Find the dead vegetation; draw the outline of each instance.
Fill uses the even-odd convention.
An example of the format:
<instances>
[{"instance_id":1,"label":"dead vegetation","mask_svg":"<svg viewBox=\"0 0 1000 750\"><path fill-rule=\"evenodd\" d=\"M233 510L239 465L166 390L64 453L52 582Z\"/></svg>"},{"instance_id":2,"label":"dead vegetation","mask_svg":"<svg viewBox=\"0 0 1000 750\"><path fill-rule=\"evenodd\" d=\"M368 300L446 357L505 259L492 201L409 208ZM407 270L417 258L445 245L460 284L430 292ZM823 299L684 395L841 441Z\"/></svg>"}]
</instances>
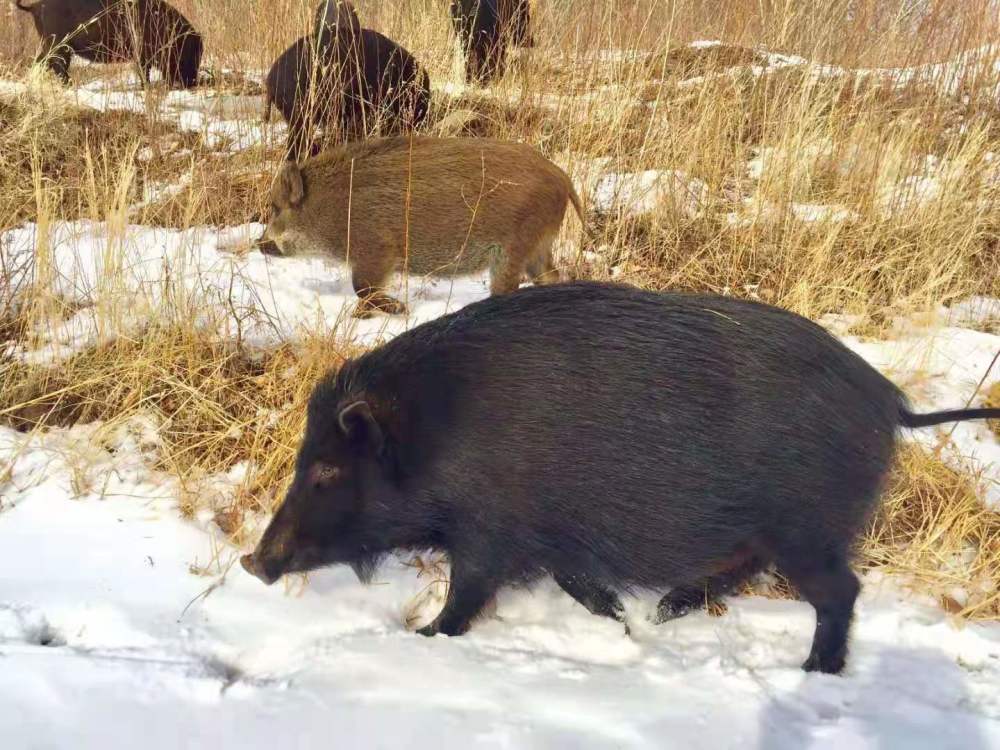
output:
<instances>
[{"instance_id":1,"label":"dead vegetation","mask_svg":"<svg viewBox=\"0 0 1000 750\"><path fill-rule=\"evenodd\" d=\"M916 590L934 597L950 612L972 619L997 619L1000 615L1000 514L982 504L979 478L956 470L922 449L908 445L900 452L878 513L861 545L861 564L867 568L877 568L901 575Z\"/></svg>"},{"instance_id":2,"label":"dead vegetation","mask_svg":"<svg viewBox=\"0 0 1000 750\"><path fill-rule=\"evenodd\" d=\"M196 224L233 225L261 219L271 178L270 164L278 162L280 151L258 147L228 155L210 146L199 132L181 130L167 118L118 109L102 110L73 105L41 88L16 96L0 97L0 138L5 146L0 152L0 230L38 219L40 190L45 190L51 203L46 207L64 220L85 219L105 221L115 206L128 208L133 223L182 228Z\"/></svg>"},{"instance_id":3,"label":"dead vegetation","mask_svg":"<svg viewBox=\"0 0 1000 750\"><path fill-rule=\"evenodd\" d=\"M985 402L988 407L996 408L1000 408L1000 380L989 388ZM989 424L994 433L1000 438L1000 420L990 420Z\"/></svg>"}]
</instances>

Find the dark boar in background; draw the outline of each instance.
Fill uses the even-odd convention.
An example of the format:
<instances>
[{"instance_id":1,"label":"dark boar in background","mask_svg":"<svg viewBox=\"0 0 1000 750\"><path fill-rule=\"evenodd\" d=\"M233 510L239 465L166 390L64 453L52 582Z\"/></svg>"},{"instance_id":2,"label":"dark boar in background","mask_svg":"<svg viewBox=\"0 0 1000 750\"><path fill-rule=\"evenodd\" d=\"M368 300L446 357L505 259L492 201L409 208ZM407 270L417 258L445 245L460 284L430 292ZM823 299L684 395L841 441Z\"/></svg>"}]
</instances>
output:
<instances>
[{"instance_id":1,"label":"dark boar in background","mask_svg":"<svg viewBox=\"0 0 1000 750\"><path fill-rule=\"evenodd\" d=\"M452 24L458 37L465 57L467 82L485 84L502 76L506 68L509 46L534 46L530 31L530 8L528 0L452 0L451 7Z\"/></svg>"},{"instance_id":2,"label":"dark boar in background","mask_svg":"<svg viewBox=\"0 0 1000 750\"><path fill-rule=\"evenodd\" d=\"M317 132L322 129L326 138L336 143L381 134L386 135L410 131L424 121L429 108L430 78L407 50L376 31L362 28L353 6L343 0L322 0L315 11L315 25L311 34L299 39L277 58L266 78L266 113L274 104L288 123L288 159L298 160L318 151Z\"/></svg>"},{"instance_id":3,"label":"dark boar in background","mask_svg":"<svg viewBox=\"0 0 1000 750\"><path fill-rule=\"evenodd\" d=\"M449 554L453 572L444 610L421 633L461 635L500 586L551 574L568 593L596 613L622 617L614 591L712 585L713 576L739 559L775 563L815 609L818 623L805 669L836 673L844 667L849 626L860 583L848 565L848 552L876 505L900 428L1000 415L1000 409L976 409L916 415L894 385L818 325L782 309L723 297L654 293L593 282L530 288L485 300L411 330L343 366L314 389L292 487L245 567L268 584L289 572L344 562L366 575L380 556L395 548L437 548Z\"/></svg>"},{"instance_id":4,"label":"dark boar in background","mask_svg":"<svg viewBox=\"0 0 1000 750\"><path fill-rule=\"evenodd\" d=\"M116 0L16 0L17 7L30 13L42 41L42 48L37 58L64 82L68 81L70 60L74 53L94 62L103 63L133 62L138 65L144 78L148 82L151 68L157 68L166 80L175 86L192 87L196 85L203 48L202 38L182 14L163 0L136 0L132 2Z\"/></svg>"}]
</instances>

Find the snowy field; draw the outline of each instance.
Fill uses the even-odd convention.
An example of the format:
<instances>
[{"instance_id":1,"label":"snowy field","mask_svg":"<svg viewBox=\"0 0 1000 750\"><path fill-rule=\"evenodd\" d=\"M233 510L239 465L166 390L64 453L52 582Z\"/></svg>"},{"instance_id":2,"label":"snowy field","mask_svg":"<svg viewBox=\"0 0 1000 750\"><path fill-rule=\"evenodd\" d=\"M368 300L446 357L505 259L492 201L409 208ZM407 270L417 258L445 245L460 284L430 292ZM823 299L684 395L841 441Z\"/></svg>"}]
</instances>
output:
<instances>
[{"instance_id":1,"label":"snowy field","mask_svg":"<svg viewBox=\"0 0 1000 750\"><path fill-rule=\"evenodd\" d=\"M149 469L141 424L96 437L102 425L94 424L32 436L0 430L0 724L17 747L109 746L197 746L395 747L404 742L449 747L831 747L986 748L1000 744L1000 624L958 624L932 602L905 591L899 581L867 578L846 676L804 675L797 667L808 651L814 614L804 603L753 598L734 600L722 618L699 613L658 628L644 621L655 600L631 600L632 636L610 621L591 616L548 581L533 591L505 591L493 616L462 639L423 639L404 627L404 606L423 592L427 618L440 603L440 586L397 563L386 566L375 586L362 587L347 568L313 574L307 586L265 588L233 564L242 550L231 548L209 518L181 521L174 481ZM370 341L486 295L485 278L419 286L410 319L353 321L343 313L354 305L345 269L315 261L230 255L215 249L246 229L219 234L205 229L179 233L137 229L133 241L151 260L146 268L162 267L180 241L197 247L204 266L192 265L191 280L231 273L235 264L247 298L268 299L291 335L295 322L339 321ZM845 340L909 391L922 411L965 404L1000 346L1000 336L975 329L1000 317L1000 300L975 301L897 324L892 341ZM980 423L958 425L946 456L986 466L984 500L1000 506L1000 442ZM85 279L95 227L66 226L60 279ZM85 338L86 319L70 319L60 345L71 350ZM140 300L157 300L154 282L130 287ZM918 436L934 444L945 432L928 429ZM830 318L832 330L844 329L850 321Z\"/></svg>"},{"instance_id":2,"label":"snowy field","mask_svg":"<svg viewBox=\"0 0 1000 750\"><path fill-rule=\"evenodd\" d=\"M100 422L28 435L0 427L0 748L264 747L393 748L867 748L1000 749L1000 623L962 623L897 579L868 574L858 606L849 665L843 677L801 673L813 630L813 611L806 603L751 597L732 599L721 618L698 613L656 628L647 621L656 596L627 600L631 635L614 622L592 616L546 580L534 589L502 591L494 612L461 638L424 638L410 632L440 607L443 586L397 561L385 565L372 586L362 587L349 569L333 568L268 589L239 568L239 554L208 515L183 520L176 479L151 469L156 425L138 421L108 430ZM487 295L487 277L396 280L412 311L410 317L351 319L355 299L346 267L318 260L269 258L248 250L261 225L173 230L130 225L117 230L83 221L51 225L47 239L54 258L43 279L74 311L33 349L6 352L25 362L57 361L98 343L107 335L99 316L120 309L136 333L183 297L220 336L232 337L238 320L247 343L264 346L313 330L330 330L343 340L367 346ZM821 321L904 389L920 411L961 407L972 397L1000 347L1000 300L976 299L896 322L885 341L848 336L851 320L837 315ZM596 210L642 212L670 199L696 215L704 187L673 171L596 176L591 187ZM184 128L202 131L234 150L282 133L246 125L258 98L216 99L186 92L167 95L161 105ZM1000 510L1000 441L981 423L961 423L908 436L943 448L945 460L982 471L983 501ZM143 109L142 93L95 82L66 94L83 106ZM0 236L9 257L32 258L41 229L28 223ZM850 217L805 207L802 221L847 221ZM775 152L763 152L749 169L766 172ZM0 94L22 93L21 82L0 82ZM420 623L405 623L412 601L419 602ZM907 75L944 75L939 69L919 68ZM220 488L233 487L234 476L216 477Z\"/></svg>"}]
</instances>

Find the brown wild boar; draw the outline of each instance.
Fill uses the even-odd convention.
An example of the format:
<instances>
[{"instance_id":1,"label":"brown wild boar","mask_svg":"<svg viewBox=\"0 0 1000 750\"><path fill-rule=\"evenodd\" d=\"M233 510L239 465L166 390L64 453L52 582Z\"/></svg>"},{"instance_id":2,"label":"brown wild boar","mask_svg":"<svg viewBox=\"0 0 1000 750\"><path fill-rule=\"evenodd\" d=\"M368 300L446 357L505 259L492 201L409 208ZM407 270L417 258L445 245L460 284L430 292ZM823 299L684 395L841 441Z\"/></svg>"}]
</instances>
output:
<instances>
[{"instance_id":1,"label":"brown wild boar","mask_svg":"<svg viewBox=\"0 0 1000 750\"><path fill-rule=\"evenodd\" d=\"M384 284L392 271L450 276L490 268L492 295L514 291L525 276L539 284L558 281L551 251L569 201L583 220L582 204L567 174L529 145L494 140L405 136L350 143L328 151L299 165L287 162L278 173L271 193L271 217L259 244L264 253L286 255L327 255L346 260L351 269L353 286L360 299L355 315L364 316L376 310L405 314L405 305L384 292Z\"/></svg>"}]
</instances>

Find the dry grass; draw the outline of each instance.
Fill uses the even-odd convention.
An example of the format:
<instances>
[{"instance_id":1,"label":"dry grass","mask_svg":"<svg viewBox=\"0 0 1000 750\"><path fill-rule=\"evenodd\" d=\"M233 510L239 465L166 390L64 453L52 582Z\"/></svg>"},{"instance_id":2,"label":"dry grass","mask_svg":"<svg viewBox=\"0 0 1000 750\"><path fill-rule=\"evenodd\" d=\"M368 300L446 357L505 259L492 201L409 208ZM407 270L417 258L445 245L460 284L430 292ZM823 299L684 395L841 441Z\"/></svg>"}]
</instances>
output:
<instances>
[{"instance_id":1,"label":"dry grass","mask_svg":"<svg viewBox=\"0 0 1000 750\"><path fill-rule=\"evenodd\" d=\"M48 206L62 221L83 218L106 221L125 176L129 177L122 199L133 208L129 218L135 223L182 228L196 224L233 225L262 219L271 179L270 162L278 159L279 151L256 147L225 158L216 149L210 148L200 134L181 130L162 118L121 110L102 111L55 102L45 94L33 93L0 101L0 138L6 146L0 153L0 230L38 218L39 204L37 192L40 185L52 193L56 204ZM183 188L162 198L154 197L175 184Z\"/></svg>"},{"instance_id":2,"label":"dry grass","mask_svg":"<svg viewBox=\"0 0 1000 750\"><path fill-rule=\"evenodd\" d=\"M1000 380L988 389L985 401L986 406L994 408L1000 408ZM1000 438L1000 420L990 420L989 425L993 432Z\"/></svg>"},{"instance_id":3,"label":"dry grass","mask_svg":"<svg viewBox=\"0 0 1000 750\"><path fill-rule=\"evenodd\" d=\"M916 590L933 595L950 611L970 619L997 619L1000 615L1000 514L984 506L976 477L957 471L922 449L910 446L901 450L879 512L861 546L861 562L864 567L875 567L904 576Z\"/></svg>"},{"instance_id":4,"label":"dry grass","mask_svg":"<svg viewBox=\"0 0 1000 750\"><path fill-rule=\"evenodd\" d=\"M604 173L668 169L685 188L642 216L591 211L583 254L565 258L566 275L616 278L650 288L706 290L763 299L814 317L829 311L857 314L862 325L976 294L1000 296L1000 110L989 59L954 81L923 73L906 80L852 70L916 66L945 61L999 37L985 0L930 0L920 15L905 0L833 0L734 2L727 0L572 1L535 4L536 49L520 57L504 80L488 90L436 91L428 129L530 142L569 170L588 204L596 180ZM25 430L97 420L113 425L140 416L158 423L157 467L180 478L185 512L206 506L199 480L244 464L248 469L236 490L211 507L221 528L242 544L247 515L273 508L288 478L309 390L321 371L350 353L320 330L262 352L196 326L195 302L186 299L141 333L127 323L111 277L92 303L103 343L52 366L24 363L17 353L37 347L45 328L79 311L52 291L52 248L40 242L29 269L13 268L0 234L0 422ZM245 148L182 129L162 105L169 95L156 84L148 90L146 112L98 111L77 105L35 80L26 93L0 95L0 231L34 220L43 228L78 218L104 222L119 235L127 222L168 227L241 224L262 218L279 148L256 145ZM911 448L903 451L882 509L861 549L861 564L898 571L966 618L1000 617L996 514L981 508L974 478ZM220 106L238 95L253 104L260 91L259 74L308 25L310 5L294 0L175 0L206 36L210 76L203 92ZM444 1L389 3L358 1L362 22L402 42L426 65L435 83L449 80L455 67ZM25 76L35 41L27 17L10 6L0 9L0 78ZM767 51L844 67L837 72L801 65L768 65ZM76 84L121 74L119 68L73 64ZM259 128L260 112L252 106L238 112L235 139ZM691 48L688 41L722 39L721 47ZM803 220L810 210L829 218ZM1000 404L997 384L988 398Z\"/></svg>"}]
</instances>

